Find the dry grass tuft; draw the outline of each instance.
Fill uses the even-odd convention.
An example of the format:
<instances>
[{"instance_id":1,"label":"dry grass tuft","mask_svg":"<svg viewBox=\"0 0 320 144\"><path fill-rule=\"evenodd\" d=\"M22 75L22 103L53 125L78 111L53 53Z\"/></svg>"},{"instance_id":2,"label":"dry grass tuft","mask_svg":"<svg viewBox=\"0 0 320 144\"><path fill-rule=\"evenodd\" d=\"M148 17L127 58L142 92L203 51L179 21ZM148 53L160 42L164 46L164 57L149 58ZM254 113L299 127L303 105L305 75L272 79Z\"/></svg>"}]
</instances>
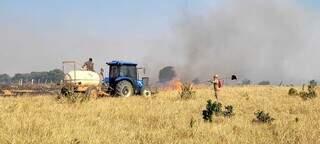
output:
<instances>
[{"instance_id":1,"label":"dry grass tuft","mask_svg":"<svg viewBox=\"0 0 320 144\"><path fill-rule=\"evenodd\" d=\"M181 92L180 90L179 94L182 100L183 99L190 99L194 97L196 93L196 92L193 87L192 83L182 83L181 87L180 85Z\"/></svg>"}]
</instances>

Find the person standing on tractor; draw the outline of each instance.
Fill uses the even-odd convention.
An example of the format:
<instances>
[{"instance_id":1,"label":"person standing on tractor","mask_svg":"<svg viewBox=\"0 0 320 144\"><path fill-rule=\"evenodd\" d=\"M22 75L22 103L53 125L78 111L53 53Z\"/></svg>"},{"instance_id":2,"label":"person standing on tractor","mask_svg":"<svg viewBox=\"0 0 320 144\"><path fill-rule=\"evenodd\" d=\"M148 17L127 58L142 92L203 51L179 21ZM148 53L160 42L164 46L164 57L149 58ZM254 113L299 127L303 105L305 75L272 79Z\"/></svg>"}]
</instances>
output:
<instances>
[{"instance_id":1,"label":"person standing on tractor","mask_svg":"<svg viewBox=\"0 0 320 144\"><path fill-rule=\"evenodd\" d=\"M104 77L104 69L102 68L101 67L100 72L101 77Z\"/></svg>"},{"instance_id":2,"label":"person standing on tractor","mask_svg":"<svg viewBox=\"0 0 320 144\"><path fill-rule=\"evenodd\" d=\"M221 89L222 85L222 81L218 79L220 78L218 76L216 73L213 77L213 81L212 81L214 88L214 95L216 99L217 101L218 99L219 92Z\"/></svg>"},{"instance_id":3,"label":"person standing on tractor","mask_svg":"<svg viewBox=\"0 0 320 144\"><path fill-rule=\"evenodd\" d=\"M94 73L94 64L92 58L88 58L90 59L86 62L84 64L82 67L84 69L88 71L93 71Z\"/></svg>"}]
</instances>

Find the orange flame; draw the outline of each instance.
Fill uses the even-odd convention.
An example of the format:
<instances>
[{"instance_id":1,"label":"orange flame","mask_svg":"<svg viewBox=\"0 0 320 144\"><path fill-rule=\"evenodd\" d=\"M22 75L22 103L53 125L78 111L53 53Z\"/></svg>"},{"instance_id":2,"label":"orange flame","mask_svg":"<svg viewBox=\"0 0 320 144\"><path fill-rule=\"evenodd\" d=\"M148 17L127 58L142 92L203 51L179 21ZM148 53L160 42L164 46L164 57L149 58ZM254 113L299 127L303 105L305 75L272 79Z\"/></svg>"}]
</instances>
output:
<instances>
[{"instance_id":1,"label":"orange flame","mask_svg":"<svg viewBox=\"0 0 320 144\"><path fill-rule=\"evenodd\" d=\"M169 86L170 88L170 89L178 91L179 90L181 90L182 83L179 79L175 79L171 81Z\"/></svg>"}]
</instances>

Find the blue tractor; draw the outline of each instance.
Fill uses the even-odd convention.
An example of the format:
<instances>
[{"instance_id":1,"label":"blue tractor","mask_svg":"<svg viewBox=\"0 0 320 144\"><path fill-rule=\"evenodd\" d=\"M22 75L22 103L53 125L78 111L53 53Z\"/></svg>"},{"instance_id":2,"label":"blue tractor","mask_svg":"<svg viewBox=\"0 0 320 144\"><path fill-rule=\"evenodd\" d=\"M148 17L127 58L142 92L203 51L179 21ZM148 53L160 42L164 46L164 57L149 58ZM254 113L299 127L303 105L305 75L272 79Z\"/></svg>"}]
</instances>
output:
<instances>
[{"instance_id":1,"label":"blue tractor","mask_svg":"<svg viewBox=\"0 0 320 144\"><path fill-rule=\"evenodd\" d=\"M113 61L107 63L109 66L109 76L104 78L102 82L104 86L106 92L111 93L111 95L126 97L133 95L142 95L147 96L151 95L151 93L148 89L149 82L149 78L147 77L142 77L140 80L138 71L142 69L145 74L145 69L143 68L138 68L136 63L121 61Z\"/></svg>"},{"instance_id":2,"label":"blue tractor","mask_svg":"<svg viewBox=\"0 0 320 144\"><path fill-rule=\"evenodd\" d=\"M64 72L64 64L73 64L73 70L65 74L64 82L61 89L61 94L65 96L76 93L83 93L89 97L96 98L100 96L104 96L108 95L126 97L133 95L139 95L150 96L151 92L148 89L149 81L149 77L141 77L140 80L138 71L142 69L145 75L145 68L137 68L137 64L135 63L120 61L116 61L108 62L109 68L109 76L104 78L102 77L103 73L99 73L91 71L81 70L76 70L76 63L73 61L63 61L63 70Z\"/></svg>"}]
</instances>

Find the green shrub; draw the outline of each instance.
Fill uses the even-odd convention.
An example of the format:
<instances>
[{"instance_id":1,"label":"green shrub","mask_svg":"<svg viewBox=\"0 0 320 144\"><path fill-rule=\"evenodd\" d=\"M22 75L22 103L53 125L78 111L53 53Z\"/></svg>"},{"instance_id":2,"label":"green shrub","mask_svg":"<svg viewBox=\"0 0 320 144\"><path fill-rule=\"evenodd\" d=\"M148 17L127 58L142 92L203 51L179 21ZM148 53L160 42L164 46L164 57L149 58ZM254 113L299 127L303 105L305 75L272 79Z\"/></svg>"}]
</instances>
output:
<instances>
[{"instance_id":1,"label":"green shrub","mask_svg":"<svg viewBox=\"0 0 320 144\"><path fill-rule=\"evenodd\" d=\"M305 100L312 99L316 97L317 97L316 89L317 83L315 80L311 80L309 83L308 87L308 91L306 91L308 92L304 91L304 88L303 88L303 92L302 90L299 94L301 98Z\"/></svg>"},{"instance_id":2,"label":"green shrub","mask_svg":"<svg viewBox=\"0 0 320 144\"><path fill-rule=\"evenodd\" d=\"M305 100L312 99L316 97L317 97L317 95L315 91L313 90L312 90L308 92L303 91L299 93L300 97Z\"/></svg>"},{"instance_id":3,"label":"green shrub","mask_svg":"<svg viewBox=\"0 0 320 144\"><path fill-rule=\"evenodd\" d=\"M207 102L206 109L202 111L203 118L205 121L212 122L212 119L213 115L218 116L223 115L221 116L230 117L234 115L233 109L233 106L231 105L229 105L225 107L225 111L222 111L222 104L216 101L214 102L211 101L213 100L208 100Z\"/></svg>"},{"instance_id":4,"label":"green shrub","mask_svg":"<svg viewBox=\"0 0 320 144\"><path fill-rule=\"evenodd\" d=\"M317 82L315 80L311 80L309 83L310 86L314 88L317 86Z\"/></svg>"},{"instance_id":5,"label":"green shrub","mask_svg":"<svg viewBox=\"0 0 320 144\"><path fill-rule=\"evenodd\" d=\"M203 116L204 121L209 122L207 121L212 122L212 116L213 112L208 110L203 110L202 114Z\"/></svg>"},{"instance_id":6,"label":"green shrub","mask_svg":"<svg viewBox=\"0 0 320 144\"><path fill-rule=\"evenodd\" d=\"M212 116L213 114L217 115L221 112L221 108L222 104L216 101L213 104L212 100L209 100L207 101L206 110L203 110L203 119L206 121L212 122Z\"/></svg>"},{"instance_id":7,"label":"green shrub","mask_svg":"<svg viewBox=\"0 0 320 144\"><path fill-rule=\"evenodd\" d=\"M209 108L212 112L213 110L213 114L218 115L220 114L222 105L220 102L215 101L215 102L210 105L208 105L210 106L206 108Z\"/></svg>"},{"instance_id":8,"label":"green shrub","mask_svg":"<svg viewBox=\"0 0 320 144\"><path fill-rule=\"evenodd\" d=\"M270 122L274 121L274 117L273 119L269 114L270 113L266 113L263 111L258 110L258 112L257 110L254 114L256 117L257 118L252 121L255 122L268 123L272 123Z\"/></svg>"},{"instance_id":9,"label":"green shrub","mask_svg":"<svg viewBox=\"0 0 320 144\"><path fill-rule=\"evenodd\" d=\"M298 90L294 89L295 88L290 88L288 94L291 96L299 95L299 94Z\"/></svg>"},{"instance_id":10,"label":"green shrub","mask_svg":"<svg viewBox=\"0 0 320 144\"><path fill-rule=\"evenodd\" d=\"M229 105L225 107L225 112L224 110L223 114L225 117L230 117L234 115L233 110L233 106L231 105Z\"/></svg>"}]
</instances>

